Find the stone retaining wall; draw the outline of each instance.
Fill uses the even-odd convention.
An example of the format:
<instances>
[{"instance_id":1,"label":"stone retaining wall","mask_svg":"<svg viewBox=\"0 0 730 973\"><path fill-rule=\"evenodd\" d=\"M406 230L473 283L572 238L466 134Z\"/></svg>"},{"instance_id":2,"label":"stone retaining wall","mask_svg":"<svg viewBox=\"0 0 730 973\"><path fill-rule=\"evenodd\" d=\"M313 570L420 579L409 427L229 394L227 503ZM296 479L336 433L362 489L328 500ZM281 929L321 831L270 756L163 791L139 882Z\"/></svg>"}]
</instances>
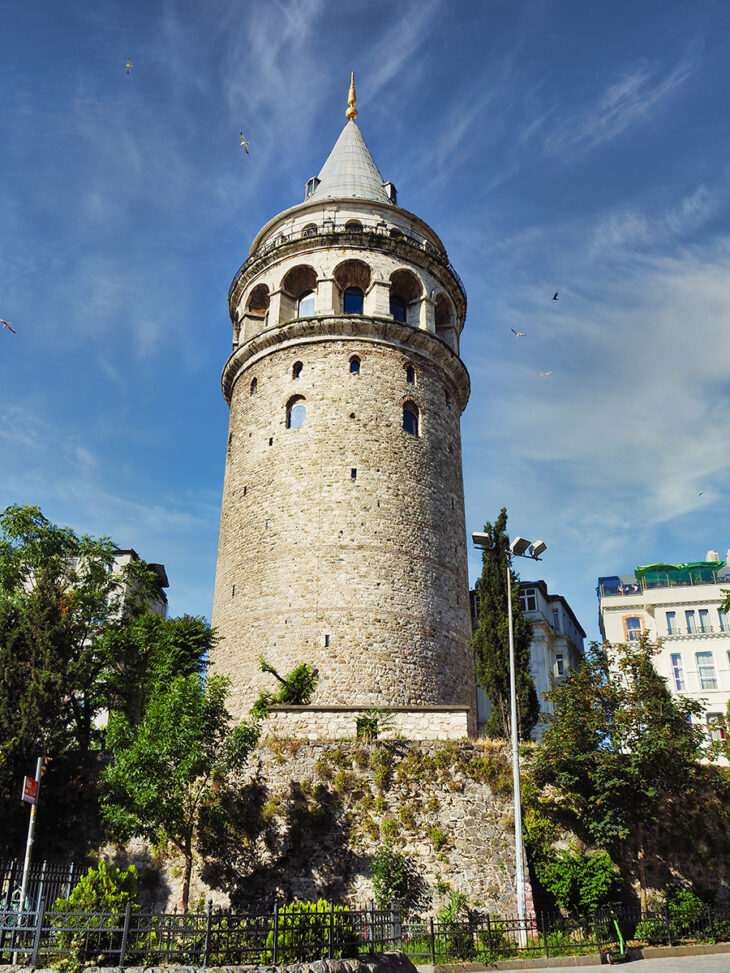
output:
<instances>
[{"instance_id":1,"label":"stone retaining wall","mask_svg":"<svg viewBox=\"0 0 730 973\"><path fill-rule=\"evenodd\" d=\"M358 737L358 722L367 712L363 707L351 706L278 706L272 708L263 728L264 739L280 737L293 737L311 740L338 740ZM399 737L414 741L437 740L458 740L468 736L470 709L465 707L435 707L395 707L387 711L387 724L377 735L378 739L394 739Z\"/></svg>"}]
</instances>

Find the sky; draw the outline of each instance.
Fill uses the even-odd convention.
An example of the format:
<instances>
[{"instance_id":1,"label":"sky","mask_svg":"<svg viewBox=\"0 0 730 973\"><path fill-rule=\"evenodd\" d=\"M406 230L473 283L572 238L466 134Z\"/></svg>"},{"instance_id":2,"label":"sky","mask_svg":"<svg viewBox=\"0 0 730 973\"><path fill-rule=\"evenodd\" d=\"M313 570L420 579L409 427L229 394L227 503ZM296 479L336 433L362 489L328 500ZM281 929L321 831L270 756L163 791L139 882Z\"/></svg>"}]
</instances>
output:
<instances>
[{"instance_id":1,"label":"sky","mask_svg":"<svg viewBox=\"0 0 730 973\"><path fill-rule=\"evenodd\" d=\"M232 337L227 291L258 229L277 213L302 200L306 180L318 172L343 127L350 70L355 69L360 127L384 179L397 185L399 204L426 220L438 233L466 286L469 304L461 351L473 388L462 422L467 532L479 530L507 506L509 531L549 545L539 566L525 561L520 575L566 597L590 638L597 638L597 576L631 572L639 563L691 561L730 547L728 476L730 465L730 5L723 0L534 0L84 0L2 0L0 14L0 315L17 330L0 329L0 504L36 503L50 520L115 542L167 567L171 614L211 612L228 417L219 382ZM471 582L480 570L479 553L471 551ZM249 141L249 156L238 143L240 129Z\"/></svg>"}]
</instances>

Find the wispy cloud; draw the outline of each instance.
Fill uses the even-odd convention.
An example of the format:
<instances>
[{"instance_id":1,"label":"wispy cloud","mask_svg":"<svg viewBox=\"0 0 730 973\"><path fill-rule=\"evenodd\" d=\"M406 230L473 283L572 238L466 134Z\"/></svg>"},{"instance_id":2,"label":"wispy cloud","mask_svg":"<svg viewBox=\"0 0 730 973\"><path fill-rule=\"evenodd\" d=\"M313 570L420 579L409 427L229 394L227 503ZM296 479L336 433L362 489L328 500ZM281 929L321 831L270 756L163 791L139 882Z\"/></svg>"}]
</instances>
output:
<instances>
[{"instance_id":1,"label":"wispy cloud","mask_svg":"<svg viewBox=\"0 0 730 973\"><path fill-rule=\"evenodd\" d=\"M528 139L538 134L542 136L544 151L549 154L561 154L570 149L589 149L615 138L636 122L648 120L654 108L683 84L694 72L696 63L689 57L682 60L664 74L657 67L643 64L609 85L590 103L583 103L573 113L562 113L558 108L546 113L538 122L533 120L525 129L523 137Z\"/></svg>"}]
</instances>

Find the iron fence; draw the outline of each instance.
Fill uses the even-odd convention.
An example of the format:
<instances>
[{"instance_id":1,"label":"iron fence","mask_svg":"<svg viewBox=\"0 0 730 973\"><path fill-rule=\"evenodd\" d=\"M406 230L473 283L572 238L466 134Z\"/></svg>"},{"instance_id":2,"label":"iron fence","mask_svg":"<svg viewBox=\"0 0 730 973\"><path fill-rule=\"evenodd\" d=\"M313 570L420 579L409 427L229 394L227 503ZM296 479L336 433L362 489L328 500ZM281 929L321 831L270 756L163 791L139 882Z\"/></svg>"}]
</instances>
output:
<instances>
[{"instance_id":1,"label":"iron fence","mask_svg":"<svg viewBox=\"0 0 730 973\"><path fill-rule=\"evenodd\" d=\"M152 914L128 909L121 913L90 913L46 909L43 901L34 909L21 914L15 909L0 909L0 964L15 960L33 965L53 965L66 958L80 965L135 966L181 965L202 967L253 964L284 965L325 958L348 958L395 949L404 951L414 962L438 964L459 961L490 963L511 958L593 955L618 948L617 922L626 941L630 944L677 945L681 943L730 941L730 909L703 907L646 912L621 906L581 916L542 912L523 920L514 917L474 913L460 921L418 918L397 909L348 909L328 903L297 913L278 905L264 914L213 909L211 904L203 911Z\"/></svg>"},{"instance_id":2,"label":"iron fence","mask_svg":"<svg viewBox=\"0 0 730 973\"><path fill-rule=\"evenodd\" d=\"M31 863L29 870L25 905L25 909L37 909L41 901L54 902L56 898L67 898L85 870L85 866L74 863L52 863L43 861ZM19 904L20 889L23 867L23 860L14 859L0 862L0 909L17 909Z\"/></svg>"}]
</instances>

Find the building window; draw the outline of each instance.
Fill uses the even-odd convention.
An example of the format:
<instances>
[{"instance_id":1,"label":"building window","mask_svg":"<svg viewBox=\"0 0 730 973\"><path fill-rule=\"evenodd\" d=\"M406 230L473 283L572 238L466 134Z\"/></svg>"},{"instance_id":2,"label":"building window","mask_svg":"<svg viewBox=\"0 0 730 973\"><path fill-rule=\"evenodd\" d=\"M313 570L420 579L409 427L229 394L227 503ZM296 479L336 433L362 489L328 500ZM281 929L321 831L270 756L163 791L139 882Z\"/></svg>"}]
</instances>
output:
<instances>
[{"instance_id":1,"label":"building window","mask_svg":"<svg viewBox=\"0 0 730 973\"><path fill-rule=\"evenodd\" d=\"M685 690L685 685L682 665L681 654L676 653L671 655L671 663L674 688L677 690L681 691Z\"/></svg>"},{"instance_id":2,"label":"building window","mask_svg":"<svg viewBox=\"0 0 730 973\"><path fill-rule=\"evenodd\" d=\"M406 402L403 407L403 429L408 433L419 436L419 414L417 406L411 402Z\"/></svg>"},{"instance_id":3,"label":"building window","mask_svg":"<svg viewBox=\"0 0 730 973\"><path fill-rule=\"evenodd\" d=\"M350 373L358 375L360 374L360 369L361 361L358 356L353 356L350 360Z\"/></svg>"},{"instance_id":4,"label":"building window","mask_svg":"<svg viewBox=\"0 0 730 973\"><path fill-rule=\"evenodd\" d=\"M315 191L320 183L320 180L316 177L311 177L307 182L305 188L305 199L312 195Z\"/></svg>"},{"instance_id":5,"label":"building window","mask_svg":"<svg viewBox=\"0 0 730 973\"><path fill-rule=\"evenodd\" d=\"M413 366L408 365L405 370L406 376L406 380L407 384L415 384L415 372Z\"/></svg>"},{"instance_id":6,"label":"building window","mask_svg":"<svg viewBox=\"0 0 730 973\"><path fill-rule=\"evenodd\" d=\"M251 380L250 387L250 394L252 397L255 393L256 395L257 387L257 378L255 377Z\"/></svg>"},{"instance_id":7,"label":"building window","mask_svg":"<svg viewBox=\"0 0 730 973\"><path fill-rule=\"evenodd\" d=\"M699 609L699 618L700 632L707 633L711 631L711 628L709 618L709 609Z\"/></svg>"},{"instance_id":8,"label":"building window","mask_svg":"<svg viewBox=\"0 0 730 973\"><path fill-rule=\"evenodd\" d=\"M722 713L707 713L707 724L708 734L712 742L719 742L724 743L726 740L726 729L725 720Z\"/></svg>"},{"instance_id":9,"label":"building window","mask_svg":"<svg viewBox=\"0 0 730 973\"><path fill-rule=\"evenodd\" d=\"M725 631L730 631L730 620L727 614L723 612L718 610L719 621L719 625L720 631L727 632Z\"/></svg>"},{"instance_id":10,"label":"building window","mask_svg":"<svg viewBox=\"0 0 730 973\"><path fill-rule=\"evenodd\" d=\"M696 622L694 609L685 611L686 628L688 634L693 634L697 632Z\"/></svg>"},{"instance_id":11,"label":"building window","mask_svg":"<svg viewBox=\"0 0 730 973\"><path fill-rule=\"evenodd\" d=\"M676 612L672 611L667 611L666 614L667 634L672 635L677 634Z\"/></svg>"},{"instance_id":12,"label":"building window","mask_svg":"<svg viewBox=\"0 0 730 973\"><path fill-rule=\"evenodd\" d=\"M556 634L560 634L559 617L559 613L557 610L553 610L552 613L553 628Z\"/></svg>"},{"instance_id":13,"label":"building window","mask_svg":"<svg viewBox=\"0 0 730 973\"><path fill-rule=\"evenodd\" d=\"M292 379L299 379L301 375L303 368L303 364L300 360L294 363L292 370Z\"/></svg>"},{"instance_id":14,"label":"building window","mask_svg":"<svg viewBox=\"0 0 730 973\"><path fill-rule=\"evenodd\" d=\"M406 322L406 317L407 305L405 300L396 296L392 296L390 299L390 314L397 322Z\"/></svg>"},{"instance_id":15,"label":"building window","mask_svg":"<svg viewBox=\"0 0 730 973\"><path fill-rule=\"evenodd\" d=\"M351 479L354 480L357 478L357 469L355 468L351 468Z\"/></svg>"},{"instance_id":16,"label":"building window","mask_svg":"<svg viewBox=\"0 0 730 973\"><path fill-rule=\"evenodd\" d=\"M625 624L627 641L639 641L642 636L642 621L640 617L627 617L625 620Z\"/></svg>"},{"instance_id":17,"label":"building window","mask_svg":"<svg viewBox=\"0 0 730 973\"><path fill-rule=\"evenodd\" d=\"M309 237L317 235L317 224L309 224L304 227L302 234L303 237Z\"/></svg>"},{"instance_id":18,"label":"building window","mask_svg":"<svg viewBox=\"0 0 730 973\"><path fill-rule=\"evenodd\" d=\"M306 421L306 407L304 397L298 396L289 400L287 405L286 422L287 428L300 428L304 426Z\"/></svg>"},{"instance_id":19,"label":"building window","mask_svg":"<svg viewBox=\"0 0 730 973\"><path fill-rule=\"evenodd\" d=\"M556 671L558 677L562 677L565 673L564 658L562 653L556 653L555 659Z\"/></svg>"},{"instance_id":20,"label":"building window","mask_svg":"<svg viewBox=\"0 0 730 973\"><path fill-rule=\"evenodd\" d=\"M344 314L363 314L364 294L362 289L358 287L347 287L344 293Z\"/></svg>"},{"instance_id":21,"label":"building window","mask_svg":"<svg viewBox=\"0 0 730 973\"><path fill-rule=\"evenodd\" d=\"M305 291L300 297L298 303L298 318L304 318L309 317L314 315L316 307L316 297L315 292L310 290L311 291Z\"/></svg>"},{"instance_id":22,"label":"building window","mask_svg":"<svg viewBox=\"0 0 730 973\"><path fill-rule=\"evenodd\" d=\"M363 226L361 222L357 220L353 219L347 221L345 225L346 230L350 232L362 232Z\"/></svg>"},{"instance_id":23,"label":"building window","mask_svg":"<svg viewBox=\"0 0 730 973\"><path fill-rule=\"evenodd\" d=\"M712 652L697 652L696 657L697 665L701 689L706 689L710 690L718 688Z\"/></svg>"},{"instance_id":24,"label":"building window","mask_svg":"<svg viewBox=\"0 0 730 973\"><path fill-rule=\"evenodd\" d=\"M537 604L536 589L532 588L527 588L523 589L520 589L520 607L522 612L537 610Z\"/></svg>"},{"instance_id":25,"label":"building window","mask_svg":"<svg viewBox=\"0 0 730 973\"><path fill-rule=\"evenodd\" d=\"M330 635L328 634L324 636L324 647L329 647L330 643Z\"/></svg>"}]
</instances>

